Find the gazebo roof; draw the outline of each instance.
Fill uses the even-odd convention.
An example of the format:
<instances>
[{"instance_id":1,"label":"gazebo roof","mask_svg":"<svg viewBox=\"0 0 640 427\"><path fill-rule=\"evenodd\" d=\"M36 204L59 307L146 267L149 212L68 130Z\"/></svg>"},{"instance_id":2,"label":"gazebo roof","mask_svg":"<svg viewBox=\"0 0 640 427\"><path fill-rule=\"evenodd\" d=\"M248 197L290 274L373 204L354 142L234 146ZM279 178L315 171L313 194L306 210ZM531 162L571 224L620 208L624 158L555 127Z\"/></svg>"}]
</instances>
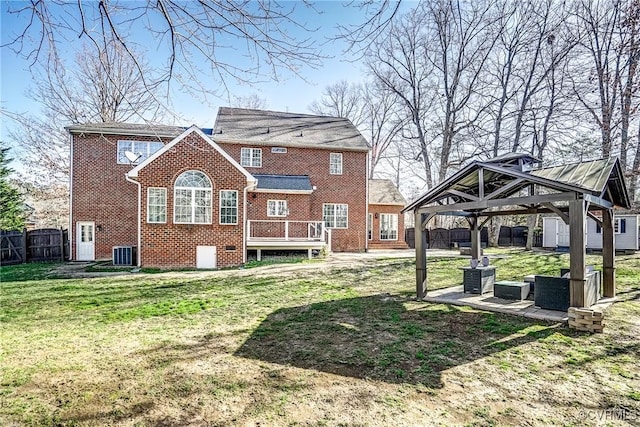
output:
<instances>
[{"instance_id":1,"label":"gazebo roof","mask_svg":"<svg viewBox=\"0 0 640 427\"><path fill-rule=\"evenodd\" d=\"M511 196L520 195L523 189L533 186L538 187L537 195L513 198L514 205L536 204L566 200L561 194L573 193L600 207L610 208L614 206L628 209L631 205L619 160L615 158L596 160L534 170L532 166L540 161L527 154L510 153L487 161L471 163L440 184L416 199L404 208L403 212L417 209L423 207L427 210L445 212L444 205L450 205L453 210L460 212L479 212L493 206L504 206ZM425 207L433 204L439 204L432 209Z\"/></svg>"}]
</instances>

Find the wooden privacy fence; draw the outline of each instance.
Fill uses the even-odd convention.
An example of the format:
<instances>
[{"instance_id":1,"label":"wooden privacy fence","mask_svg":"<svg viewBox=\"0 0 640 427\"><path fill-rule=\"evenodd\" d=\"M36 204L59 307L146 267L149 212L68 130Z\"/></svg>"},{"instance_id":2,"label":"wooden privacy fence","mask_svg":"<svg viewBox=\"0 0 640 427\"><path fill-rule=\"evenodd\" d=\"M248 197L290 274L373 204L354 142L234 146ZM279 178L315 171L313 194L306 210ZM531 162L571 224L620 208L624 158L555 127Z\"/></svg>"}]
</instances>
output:
<instances>
[{"instance_id":1,"label":"wooden privacy fence","mask_svg":"<svg viewBox=\"0 0 640 427\"><path fill-rule=\"evenodd\" d=\"M22 231L0 231L0 265L10 265L31 262L63 261L69 258L69 241L68 230L58 229L39 229L27 231L26 229Z\"/></svg>"},{"instance_id":2,"label":"wooden privacy fence","mask_svg":"<svg viewBox=\"0 0 640 427\"><path fill-rule=\"evenodd\" d=\"M467 228L455 228L451 229L439 228L427 230L424 234L428 248L441 249L448 249L461 244L467 243L471 241L471 231ZM526 244L527 232L528 230L526 226L514 226L516 227L501 226L498 244L500 246L515 246L524 247ZM405 240L410 248L415 248L415 228L408 228L405 232ZM481 229L481 246L487 246L488 242L488 232L486 228ZM533 246L538 247L542 245L542 241L541 236L534 236Z\"/></svg>"}]
</instances>

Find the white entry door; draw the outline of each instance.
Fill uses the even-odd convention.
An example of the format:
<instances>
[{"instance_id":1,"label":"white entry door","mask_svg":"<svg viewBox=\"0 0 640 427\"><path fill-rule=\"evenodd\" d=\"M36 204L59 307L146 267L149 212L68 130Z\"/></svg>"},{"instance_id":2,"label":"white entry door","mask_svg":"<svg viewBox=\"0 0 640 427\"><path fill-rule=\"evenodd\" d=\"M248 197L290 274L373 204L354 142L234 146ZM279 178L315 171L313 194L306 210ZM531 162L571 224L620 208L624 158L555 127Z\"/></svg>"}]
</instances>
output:
<instances>
[{"instance_id":1,"label":"white entry door","mask_svg":"<svg viewBox=\"0 0 640 427\"><path fill-rule=\"evenodd\" d=\"M94 222L78 222L77 226L76 243L77 241L76 254L76 259L80 261L91 261L95 260L95 226Z\"/></svg>"},{"instance_id":2,"label":"white entry door","mask_svg":"<svg viewBox=\"0 0 640 427\"><path fill-rule=\"evenodd\" d=\"M558 222L558 238L557 242L558 246L566 246L566 247L570 246L570 227L569 225L564 223L564 221L560 220Z\"/></svg>"}]
</instances>

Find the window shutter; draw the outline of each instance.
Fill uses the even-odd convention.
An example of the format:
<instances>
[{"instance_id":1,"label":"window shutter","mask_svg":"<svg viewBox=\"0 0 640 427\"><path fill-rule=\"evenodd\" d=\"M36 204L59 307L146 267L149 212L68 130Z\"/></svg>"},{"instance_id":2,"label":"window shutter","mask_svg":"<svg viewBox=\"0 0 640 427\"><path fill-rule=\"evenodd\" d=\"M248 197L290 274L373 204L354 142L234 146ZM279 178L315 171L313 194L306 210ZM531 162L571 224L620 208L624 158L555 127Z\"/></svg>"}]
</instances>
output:
<instances>
[{"instance_id":1,"label":"window shutter","mask_svg":"<svg viewBox=\"0 0 640 427\"><path fill-rule=\"evenodd\" d=\"M601 232L601 228L600 224L596 223L596 233L600 234Z\"/></svg>"},{"instance_id":2,"label":"window shutter","mask_svg":"<svg viewBox=\"0 0 640 427\"><path fill-rule=\"evenodd\" d=\"M626 233L626 219L620 219L620 233Z\"/></svg>"}]
</instances>

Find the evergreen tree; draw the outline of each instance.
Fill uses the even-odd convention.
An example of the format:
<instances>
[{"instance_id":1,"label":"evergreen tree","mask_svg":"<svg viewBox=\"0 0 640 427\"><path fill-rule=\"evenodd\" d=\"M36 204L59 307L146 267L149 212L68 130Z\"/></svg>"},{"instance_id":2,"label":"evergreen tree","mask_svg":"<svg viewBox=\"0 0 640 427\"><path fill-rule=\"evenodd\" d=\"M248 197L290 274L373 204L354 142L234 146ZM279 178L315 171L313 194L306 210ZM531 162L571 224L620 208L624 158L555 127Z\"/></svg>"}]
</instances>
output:
<instances>
[{"instance_id":1,"label":"evergreen tree","mask_svg":"<svg viewBox=\"0 0 640 427\"><path fill-rule=\"evenodd\" d=\"M16 188L10 184L8 177L12 171L7 164L12 160L7 157L9 148L0 147L0 230L14 230L24 228L23 205L22 196Z\"/></svg>"}]
</instances>

